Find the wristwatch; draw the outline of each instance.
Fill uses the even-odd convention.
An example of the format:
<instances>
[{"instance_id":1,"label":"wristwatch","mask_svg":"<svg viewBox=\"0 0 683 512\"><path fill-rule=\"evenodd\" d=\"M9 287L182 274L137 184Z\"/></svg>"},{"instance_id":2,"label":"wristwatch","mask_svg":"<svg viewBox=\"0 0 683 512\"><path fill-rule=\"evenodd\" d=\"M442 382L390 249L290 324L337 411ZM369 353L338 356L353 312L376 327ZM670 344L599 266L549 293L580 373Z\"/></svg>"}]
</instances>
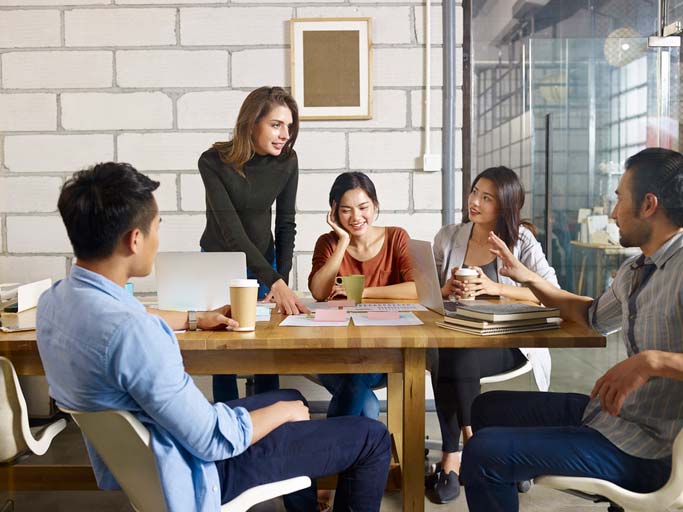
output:
<instances>
[{"instance_id":1,"label":"wristwatch","mask_svg":"<svg viewBox=\"0 0 683 512\"><path fill-rule=\"evenodd\" d=\"M192 331L196 331L197 329L197 312L195 311L188 311L188 330Z\"/></svg>"}]
</instances>

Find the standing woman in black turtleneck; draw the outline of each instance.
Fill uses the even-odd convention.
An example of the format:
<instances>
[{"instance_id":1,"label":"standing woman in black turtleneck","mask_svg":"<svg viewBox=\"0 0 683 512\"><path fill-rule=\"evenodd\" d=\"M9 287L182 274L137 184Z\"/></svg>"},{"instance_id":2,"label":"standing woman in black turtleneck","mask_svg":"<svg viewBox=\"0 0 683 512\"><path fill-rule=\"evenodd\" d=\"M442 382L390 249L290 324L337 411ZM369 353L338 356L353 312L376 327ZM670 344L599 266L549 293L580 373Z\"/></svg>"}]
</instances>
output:
<instances>
[{"instance_id":1,"label":"standing woman in black turtleneck","mask_svg":"<svg viewBox=\"0 0 683 512\"><path fill-rule=\"evenodd\" d=\"M198 166L206 191L206 227L200 242L202 250L208 252L237 251L246 253L248 276L259 280L259 299L273 300L284 314L309 312L287 285L292 263L295 233L295 204L298 181L298 160L293 148L299 129L298 107L293 97L280 87L261 87L251 92L242 103L231 141L218 142L200 156ZM238 398L235 375L217 375L213 381L214 401L226 401ZM256 393L277 389L279 384L277 375L256 375L255 380ZM271 231L272 207L275 202L276 210L274 237Z\"/></svg>"}]
</instances>

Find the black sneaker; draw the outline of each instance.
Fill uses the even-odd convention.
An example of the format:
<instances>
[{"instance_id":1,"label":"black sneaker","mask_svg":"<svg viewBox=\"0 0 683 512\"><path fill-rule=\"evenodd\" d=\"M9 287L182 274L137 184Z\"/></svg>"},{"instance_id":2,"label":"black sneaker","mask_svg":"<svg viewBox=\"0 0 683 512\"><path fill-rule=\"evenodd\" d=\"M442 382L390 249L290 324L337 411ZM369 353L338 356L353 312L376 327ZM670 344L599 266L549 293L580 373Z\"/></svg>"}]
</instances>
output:
<instances>
[{"instance_id":1,"label":"black sneaker","mask_svg":"<svg viewBox=\"0 0 683 512\"><path fill-rule=\"evenodd\" d=\"M443 471L438 474L438 480L435 486L427 489L426 495L431 502L438 504L444 504L454 500L460 495L460 490L459 475L454 471L452 471L446 475Z\"/></svg>"},{"instance_id":2,"label":"black sneaker","mask_svg":"<svg viewBox=\"0 0 683 512\"><path fill-rule=\"evenodd\" d=\"M441 472L440 470L435 471L435 472L425 476L425 491L433 490L437 486Z\"/></svg>"}]
</instances>

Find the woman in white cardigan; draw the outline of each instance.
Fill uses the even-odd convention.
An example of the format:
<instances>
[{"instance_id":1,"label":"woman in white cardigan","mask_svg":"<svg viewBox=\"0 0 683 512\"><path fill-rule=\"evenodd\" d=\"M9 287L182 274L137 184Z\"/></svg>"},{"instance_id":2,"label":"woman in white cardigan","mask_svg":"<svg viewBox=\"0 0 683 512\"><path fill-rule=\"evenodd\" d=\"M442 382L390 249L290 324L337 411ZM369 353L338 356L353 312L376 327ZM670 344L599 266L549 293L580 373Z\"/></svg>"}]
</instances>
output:
<instances>
[{"instance_id":1,"label":"woman in white cardigan","mask_svg":"<svg viewBox=\"0 0 683 512\"><path fill-rule=\"evenodd\" d=\"M555 271L547 262L540 245L532 233L533 225L522 221L520 217L524 199L524 190L515 172L505 167L488 168L474 179L468 201L468 209L461 224L444 226L436 235L433 247L443 298L460 298L464 292L539 302L530 290L499 274L500 262L491 252L487 241L489 232L493 231L501 238L523 264L558 287ZM535 380L540 390L548 391L551 363L548 349L475 348L471 349L439 349L439 363L432 375L436 407L441 429L443 443L440 470L426 479L427 495L434 503L447 503L459 495L458 475L460 467L459 436L462 431L464 443L472 436L470 413L472 401L480 392L480 378L508 371L520 366L528 360L532 363ZM475 268L480 276L464 285L453 278L454 272L461 267Z\"/></svg>"}]
</instances>

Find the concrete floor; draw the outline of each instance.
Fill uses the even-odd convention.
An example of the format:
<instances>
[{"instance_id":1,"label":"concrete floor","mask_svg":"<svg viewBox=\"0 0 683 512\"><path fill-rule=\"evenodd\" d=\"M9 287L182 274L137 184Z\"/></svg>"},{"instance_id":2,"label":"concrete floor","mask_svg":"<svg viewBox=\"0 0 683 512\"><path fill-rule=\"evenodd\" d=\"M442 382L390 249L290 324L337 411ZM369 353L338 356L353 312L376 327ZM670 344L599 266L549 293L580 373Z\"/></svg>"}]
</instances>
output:
<instances>
[{"instance_id":1,"label":"concrete floor","mask_svg":"<svg viewBox=\"0 0 683 512\"><path fill-rule=\"evenodd\" d=\"M619 335L609 337L607 349L552 349L553 366L551 390L589 393L596 379L608 368L625 357L625 351ZM120 492L89 491L85 492L32 492L0 493L0 510L5 499L12 498L15 502L15 511L84 512L132 512L125 496ZM534 486L529 493L520 495L520 510L530 512L572 512L607 511L606 504L596 504L559 492ZM87 463L87 455L78 429L71 422L69 427L59 435L46 455L29 459L30 464L52 464ZM325 390L301 377L282 377L281 387L298 387L311 402L325 401L329 396ZM490 385L484 389L511 389L526 390L535 389L532 376L526 375L494 387ZM447 505L434 505L425 499L425 511L435 511L464 512L468 510L465 497L461 495L455 502ZM401 511L400 493L386 493L382 503L381 512ZM433 439L439 439L438 423L434 412L426 412L426 434ZM281 501L276 500L254 508L260 512L283 511ZM210 396L210 380L206 377L198 377L197 384ZM434 462L441 456L436 452L430 452L430 460Z\"/></svg>"}]
</instances>

